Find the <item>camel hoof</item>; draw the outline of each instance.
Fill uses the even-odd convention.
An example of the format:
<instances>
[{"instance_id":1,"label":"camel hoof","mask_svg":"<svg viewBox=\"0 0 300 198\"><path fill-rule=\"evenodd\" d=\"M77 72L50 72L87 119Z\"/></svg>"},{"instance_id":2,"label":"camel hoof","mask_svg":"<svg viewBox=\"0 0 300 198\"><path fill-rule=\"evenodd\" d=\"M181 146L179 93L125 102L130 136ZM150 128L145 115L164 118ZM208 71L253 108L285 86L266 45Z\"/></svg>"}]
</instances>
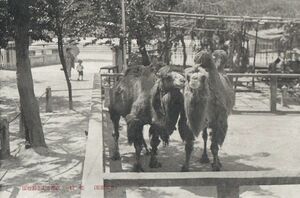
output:
<instances>
[{"instance_id":1,"label":"camel hoof","mask_svg":"<svg viewBox=\"0 0 300 198\"><path fill-rule=\"evenodd\" d=\"M31 148L31 144L27 141L25 141L25 149L30 149Z\"/></svg>"},{"instance_id":2,"label":"camel hoof","mask_svg":"<svg viewBox=\"0 0 300 198\"><path fill-rule=\"evenodd\" d=\"M189 167L185 165L183 165L181 169L181 172L189 172Z\"/></svg>"},{"instance_id":3,"label":"camel hoof","mask_svg":"<svg viewBox=\"0 0 300 198\"><path fill-rule=\"evenodd\" d=\"M150 162L149 167L152 168L158 168L162 167L162 164L160 162L159 163L157 159L151 159Z\"/></svg>"},{"instance_id":4,"label":"camel hoof","mask_svg":"<svg viewBox=\"0 0 300 198\"><path fill-rule=\"evenodd\" d=\"M215 171L220 171L222 166L221 163L212 163L212 170Z\"/></svg>"},{"instance_id":5,"label":"camel hoof","mask_svg":"<svg viewBox=\"0 0 300 198\"><path fill-rule=\"evenodd\" d=\"M116 161L121 159L119 151L118 153L116 150L111 158L113 161Z\"/></svg>"},{"instance_id":6,"label":"camel hoof","mask_svg":"<svg viewBox=\"0 0 300 198\"><path fill-rule=\"evenodd\" d=\"M200 163L205 164L210 162L210 161L207 155L203 154L201 158L200 159Z\"/></svg>"},{"instance_id":7,"label":"camel hoof","mask_svg":"<svg viewBox=\"0 0 300 198\"><path fill-rule=\"evenodd\" d=\"M141 165L142 164L139 164L135 163L133 168L133 172L144 172L144 170Z\"/></svg>"}]
</instances>

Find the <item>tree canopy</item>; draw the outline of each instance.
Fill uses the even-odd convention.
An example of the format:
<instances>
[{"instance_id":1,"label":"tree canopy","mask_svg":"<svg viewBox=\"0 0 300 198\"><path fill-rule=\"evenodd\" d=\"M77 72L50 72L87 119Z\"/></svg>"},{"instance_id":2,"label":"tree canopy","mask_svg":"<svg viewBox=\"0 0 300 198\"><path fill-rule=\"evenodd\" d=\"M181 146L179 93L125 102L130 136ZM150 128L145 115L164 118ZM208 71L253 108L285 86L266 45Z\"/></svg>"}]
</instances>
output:
<instances>
[{"instance_id":1,"label":"tree canopy","mask_svg":"<svg viewBox=\"0 0 300 198\"><path fill-rule=\"evenodd\" d=\"M8 9L8 5L7 1L3 0L0 0L0 48L2 47L6 47L7 43L9 39L9 18Z\"/></svg>"}]
</instances>

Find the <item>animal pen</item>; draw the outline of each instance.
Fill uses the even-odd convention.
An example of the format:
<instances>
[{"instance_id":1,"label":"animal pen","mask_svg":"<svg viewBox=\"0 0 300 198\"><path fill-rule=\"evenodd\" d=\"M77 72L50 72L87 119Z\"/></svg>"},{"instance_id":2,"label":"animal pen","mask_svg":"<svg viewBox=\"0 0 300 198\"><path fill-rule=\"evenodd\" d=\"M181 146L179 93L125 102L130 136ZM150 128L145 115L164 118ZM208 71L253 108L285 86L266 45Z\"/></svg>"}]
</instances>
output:
<instances>
[{"instance_id":1,"label":"animal pen","mask_svg":"<svg viewBox=\"0 0 300 198\"><path fill-rule=\"evenodd\" d=\"M94 186L94 195L98 197L105 197L107 192L112 191L114 186L124 190L121 194L118 194L118 197L126 197L125 190L126 188L135 187L161 187L184 186L216 186L218 197L223 198L232 198L239 197L239 187L247 185L279 185L300 184L300 173L291 171L289 172L267 171L236 171L214 172L155 172L141 173L119 172L109 172L109 170L105 169L105 164L107 164L104 159L105 145L102 125L100 129L90 126L91 140L86 144L93 144L91 141L96 145L99 152L91 151L92 154L93 164L97 166L95 171L89 171L91 175L97 174L98 181L91 181ZM98 108L94 108L96 112L95 117L92 115L91 119L99 119L98 116L101 117L102 123L107 122L109 118L102 115L107 111L107 100L109 96L108 91L118 79L122 78L123 74L121 73L101 73L99 79L99 87L97 97L104 99L100 104L96 99ZM291 74L286 74L282 76L278 74L230 74L231 77L260 77L271 78L276 85L276 79L280 77L299 77L299 75ZM270 111L276 111L276 104L271 98ZM277 89L273 84L270 89L275 95ZM82 197L89 197L91 194L82 193ZM105 85L102 81L106 78ZM100 92L100 87L104 89ZM101 189L94 185L97 184Z\"/></svg>"},{"instance_id":2,"label":"animal pen","mask_svg":"<svg viewBox=\"0 0 300 198\"><path fill-rule=\"evenodd\" d=\"M285 185L300 184L300 173L291 171L280 172L278 171L236 171L214 172L154 172L142 173L120 172L111 172L105 168L105 144L104 139L103 126L98 124L95 128L95 120L99 120L102 124L108 117L103 117L108 105L109 91L118 79L122 78L123 73L101 73L95 79L98 83L98 92L93 94L92 115L90 118L89 131L89 141L86 143L92 145L87 147L86 153L90 153L86 158L84 168L84 172L89 172L83 178L83 184L93 186L92 191L82 191L82 197L91 197L91 195L99 197L106 197L108 191L111 191L115 187L124 189L132 187L161 187L184 186L215 186L217 190L217 196L220 198L235 198L239 197L239 190L240 186L269 185ZM249 78L256 79L260 78L269 79L269 108L266 112L278 113L277 105L278 83L278 79L289 78L300 78L300 74L258 74L253 72L248 74L240 73L231 73L227 75L233 79L240 79ZM220 18L226 21L244 21L256 23L263 21L273 23L286 23L290 21L286 19L228 16L202 15L187 14L181 13L153 12L159 16L176 16L190 18L204 18L207 20L216 20ZM98 179L89 180L89 175L96 175ZM250 112L235 109L236 113ZM126 197L126 193L124 192L117 197ZM257 108L253 113L263 112ZM99 104L99 98L102 101ZM91 164L86 163L92 161ZM300 23L300 21L295 22Z\"/></svg>"}]
</instances>

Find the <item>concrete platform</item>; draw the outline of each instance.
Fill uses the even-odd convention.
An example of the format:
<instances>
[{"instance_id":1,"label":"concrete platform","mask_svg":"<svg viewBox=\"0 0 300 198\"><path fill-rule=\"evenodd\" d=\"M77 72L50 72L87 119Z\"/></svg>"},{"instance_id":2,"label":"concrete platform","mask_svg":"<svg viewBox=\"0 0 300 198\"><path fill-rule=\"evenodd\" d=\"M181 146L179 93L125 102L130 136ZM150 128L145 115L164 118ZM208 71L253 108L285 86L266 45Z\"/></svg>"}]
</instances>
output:
<instances>
[{"instance_id":1,"label":"concrete platform","mask_svg":"<svg viewBox=\"0 0 300 198\"><path fill-rule=\"evenodd\" d=\"M90 117L88 133L88 139L86 145L86 153L84 163L83 171L82 184L84 188L81 192L81 197L85 198L98 197L104 197L104 193L103 189L101 189L104 185L103 180L101 176L103 173L103 163L102 165L103 157L103 147L102 124L102 108L101 97L100 80L99 75L95 74L94 77L94 82L92 96L92 100Z\"/></svg>"}]
</instances>

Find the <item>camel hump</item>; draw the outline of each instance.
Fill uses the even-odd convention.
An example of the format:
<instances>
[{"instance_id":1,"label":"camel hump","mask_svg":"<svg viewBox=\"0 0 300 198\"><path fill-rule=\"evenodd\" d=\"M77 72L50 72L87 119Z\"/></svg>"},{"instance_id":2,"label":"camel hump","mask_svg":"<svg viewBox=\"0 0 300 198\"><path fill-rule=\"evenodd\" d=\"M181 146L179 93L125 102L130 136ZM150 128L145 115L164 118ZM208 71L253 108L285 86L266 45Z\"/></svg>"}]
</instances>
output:
<instances>
[{"instance_id":1,"label":"camel hump","mask_svg":"<svg viewBox=\"0 0 300 198\"><path fill-rule=\"evenodd\" d=\"M227 53L223 50L215 50L212 55L214 57L221 60L221 64L224 65L222 64L226 64L228 58Z\"/></svg>"},{"instance_id":2,"label":"camel hump","mask_svg":"<svg viewBox=\"0 0 300 198\"><path fill-rule=\"evenodd\" d=\"M146 68L145 66L141 65L136 65L132 66L128 67L128 68L125 72L125 76L132 75L137 76L141 76Z\"/></svg>"},{"instance_id":3,"label":"camel hump","mask_svg":"<svg viewBox=\"0 0 300 198\"><path fill-rule=\"evenodd\" d=\"M226 94L226 98L225 96L226 102L226 108L228 112L232 112L231 111L234 105L234 92L233 87L231 82L226 74L219 74L220 76L220 78L224 87L224 94Z\"/></svg>"}]
</instances>

